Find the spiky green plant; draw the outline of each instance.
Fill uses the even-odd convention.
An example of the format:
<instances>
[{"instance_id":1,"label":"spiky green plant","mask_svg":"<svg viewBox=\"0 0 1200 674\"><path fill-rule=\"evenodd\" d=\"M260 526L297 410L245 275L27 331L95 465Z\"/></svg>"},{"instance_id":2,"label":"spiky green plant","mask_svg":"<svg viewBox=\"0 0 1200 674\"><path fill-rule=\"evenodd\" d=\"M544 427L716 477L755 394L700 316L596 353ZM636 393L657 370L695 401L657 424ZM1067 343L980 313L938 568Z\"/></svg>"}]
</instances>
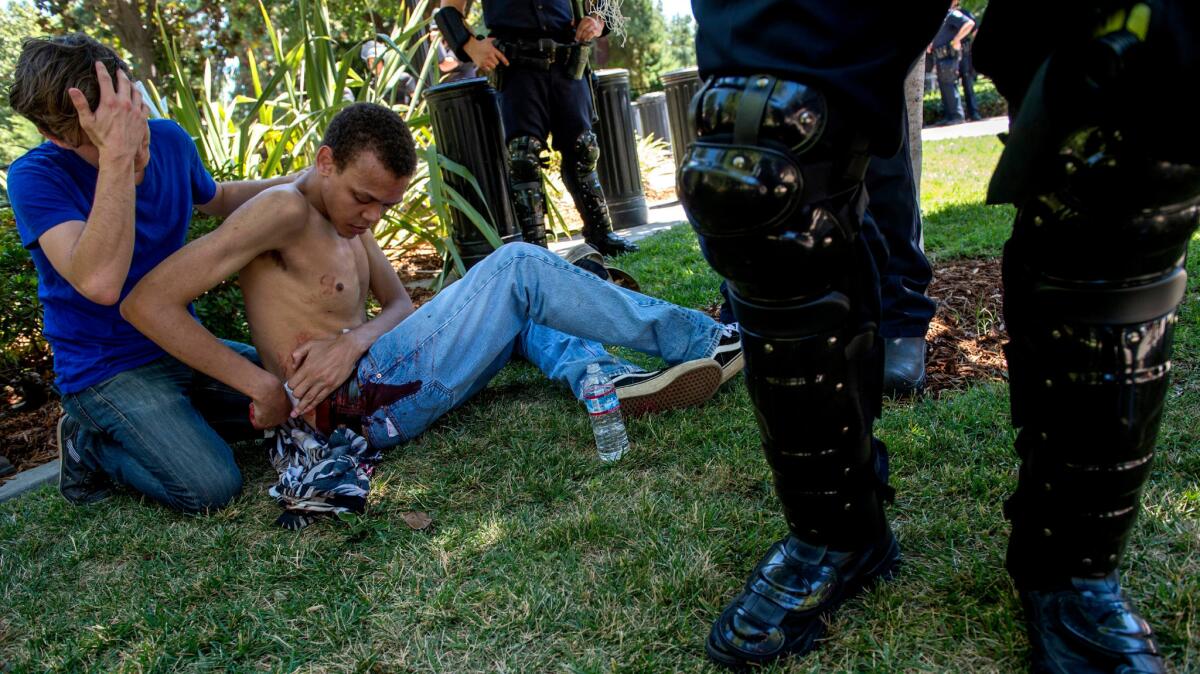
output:
<instances>
[{"instance_id":1,"label":"spiky green plant","mask_svg":"<svg viewBox=\"0 0 1200 674\"><path fill-rule=\"evenodd\" d=\"M389 105L405 118L417 142L419 165L402 203L387 212L374 233L384 248L404 250L420 244L431 244L447 261L446 269L465 270L450 235L452 209L460 211L495 246L501 245L490 216L472 207L467 198L441 179L446 171L463 177L481 194L478 184L465 168L438 153L422 91L434 72L435 59L427 57L418 69L418 51L430 45L423 18L429 0L423 0L407 12L399 3L402 14L391 33L375 37L387 49L383 69L376 78L364 78L352 69L362 43L341 46L335 38L324 0L300 0L296 24L278 29L261 0L258 5L271 47L271 73L263 72L264 62L248 49L242 60L250 75L253 96L239 95L226 106L215 93L212 65L206 60L198 89L184 68L172 41L159 22L171 78L164 97L150 85L153 99L165 102L163 113L175 120L194 137L203 160L217 176L232 179L270 178L312 165L326 126L342 107L358 101ZM407 73L415 73L417 83L411 104L392 104L387 95Z\"/></svg>"}]
</instances>

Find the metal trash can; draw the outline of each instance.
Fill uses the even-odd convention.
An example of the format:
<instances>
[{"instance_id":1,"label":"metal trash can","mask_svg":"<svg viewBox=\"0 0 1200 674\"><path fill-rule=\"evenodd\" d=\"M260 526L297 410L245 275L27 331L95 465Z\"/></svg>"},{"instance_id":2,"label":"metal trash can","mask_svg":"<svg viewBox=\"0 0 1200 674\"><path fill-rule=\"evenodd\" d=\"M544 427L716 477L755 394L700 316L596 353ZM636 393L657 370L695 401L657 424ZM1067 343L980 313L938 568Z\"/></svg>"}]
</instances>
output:
<instances>
[{"instance_id":1,"label":"metal trash can","mask_svg":"<svg viewBox=\"0 0 1200 674\"><path fill-rule=\"evenodd\" d=\"M648 223L648 212L642 187L633 122L633 113L630 102L629 72L624 69L609 69L596 72L595 100L598 119L595 129L600 148L598 173L614 229L622 229Z\"/></svg>"},{"instance_id":2,"label":"metal trash can","mask_svg":"<svg viewBox=\"0 0 1200 674\"><path fill-rule=\"evenodd\" d=\"M694 66L665 73L660 76L663 83L668 107L672 150L677 169L687 147L696 139L695 129L689 119L689 106L692 99L699 89L701 83L698 74L698 68Z\"/></svg>"},{"instance_id":3,"label":"metal trash can","mask_svg":"<svg viewBox=\"0 0 1200 674\"><path fill-rule=\"evenodd\" d=\"M444 170L441 177L491 222L504 244L523 240L516 219L508 189L507 157L496 91L481 77L433 86L425 92L438 151L444 156L465 167L475 178L483 195L482 201L472 185L460 176ZM452 236L465 265L469 268L492 252L494 248L466 215L452 207Z\"/></svg>"},{"instance_id":4,"label":"metal trash can","mask_svg":"<svg viewBox=\"0 0 1200 674\"><path fill-rule=\"evenodd\" d=\"M670 122L666 94L662 92L650 92L639 97L636 105L639 115L643 132L642 137L652 136L669 144L671 140Z\"/></svg>"}]
</instances>

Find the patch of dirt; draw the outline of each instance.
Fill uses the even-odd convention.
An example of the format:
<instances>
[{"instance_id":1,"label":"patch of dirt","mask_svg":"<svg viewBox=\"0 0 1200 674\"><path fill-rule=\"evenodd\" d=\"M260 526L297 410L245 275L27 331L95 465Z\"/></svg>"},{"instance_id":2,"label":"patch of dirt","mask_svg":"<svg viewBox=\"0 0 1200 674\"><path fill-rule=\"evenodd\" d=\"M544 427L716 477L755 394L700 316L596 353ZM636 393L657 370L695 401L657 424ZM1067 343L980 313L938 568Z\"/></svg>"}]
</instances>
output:
<instances>
[{"instance_id":1,"label":"patch of dirt","mask_svg":"<svg viewBox=\"0 0 1200 674\"><path fill-rule=\"evenodd\" d=\"M938 302L938 307L926 337L928 348L926 368L928 377L925 395L939 397L945 391L963 390L975 381L999 381L1007 379L1007 367L1001 346L1007 339L1002 317L1001 271L999 260L960 260L934 266L934 279L927 294ZM720 301L700 308L716 320L719 315Z\"/></svg>"},{"instance_id":2,"label":"patch of dirt","mask_svg":"<svg viewBox=\"0 0 1200 674\"><path fill-rule=\"evenodd\" d=\"M60 404L53 400L30 412L0 412L0 451L19 472L30 469L56 459L58 452L55 435L57 421L62 413ZM13 477L16 473L0 479L0 484Z\"/></svg>"},{"instance_id":3,"label":"patch of dirt","mask_svg":"<svg viewBox=\"0 0 1200 674\"><path fill-rule=\"evenodd\" d=\"M1001 268L999 259L989 260L961 260L935 266L933 280L927 294L938 302L938 308L926 337L929 348L927 359L927 395L939 396L943 391L964 389L974 381L999 381L1007 378L1007 367L1002 348L1007 338L1002 316Z\"/></svg>"},{"instance_id":4,"label":"patch of dirt","mask_svg":"<svg viewBox=\"0 0 1200 674\"><path fill-rule=\"evenodd\" d=\"M643 183L644 194L648 205L652 205L664 202L672 202L677 200L677 195L674 187L668 187L661 189L652 188L649 184Z\"/></svg>"}]
</instances>

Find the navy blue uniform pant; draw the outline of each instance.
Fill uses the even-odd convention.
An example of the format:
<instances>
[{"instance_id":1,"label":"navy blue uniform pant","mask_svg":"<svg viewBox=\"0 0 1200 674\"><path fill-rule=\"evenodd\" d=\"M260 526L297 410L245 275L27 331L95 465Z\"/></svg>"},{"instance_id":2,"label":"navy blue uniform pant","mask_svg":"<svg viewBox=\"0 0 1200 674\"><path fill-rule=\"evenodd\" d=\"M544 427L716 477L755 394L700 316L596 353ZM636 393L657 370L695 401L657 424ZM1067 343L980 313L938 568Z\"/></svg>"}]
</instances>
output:
<instances>
[{"instance_id":1,"label":"navy blue uniform pant","mask_svg":"<svg viewBox=\"0 0 1200 674\"><path fill-rule=\"evenodd\" d=\"M526 136L536 138L544 143L550 135L553 139L552 146L560 152L569 152L572 144L582 133L591 129L592 103L588 79L573 80L567 73L564 64L552 64L549 71L518 66L505 68L499 99L506 143L514 138Z\"/></svg>"}]
</instances>

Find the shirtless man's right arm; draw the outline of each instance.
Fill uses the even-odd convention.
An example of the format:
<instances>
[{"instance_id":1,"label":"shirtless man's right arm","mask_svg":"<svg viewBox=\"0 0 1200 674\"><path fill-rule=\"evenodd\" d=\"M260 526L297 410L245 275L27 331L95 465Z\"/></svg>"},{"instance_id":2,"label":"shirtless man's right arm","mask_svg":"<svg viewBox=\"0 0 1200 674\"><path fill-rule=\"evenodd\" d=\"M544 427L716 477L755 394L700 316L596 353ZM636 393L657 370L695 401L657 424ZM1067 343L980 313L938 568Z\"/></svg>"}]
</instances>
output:
<instances>
[{"instance_id":1,"label":"shirtless man's right arm","mask_svg":"<svg viewBox=\"0 0 1200 674\"><path fill-rule=\"evenodd\" d=\"M248 202L211 233L190 243L163 262L140 282L121 305L121 314L144 334L187 365L224 383L252 398L255 426L266 428L282 423L288 416L291 406L279 378L251 362L223 344L188 313L188 303L240 270L261 253L283 247L305 227L309 214L309 203L293 186L280 186L266 191Z\"/></svg>"}]
</instances>

